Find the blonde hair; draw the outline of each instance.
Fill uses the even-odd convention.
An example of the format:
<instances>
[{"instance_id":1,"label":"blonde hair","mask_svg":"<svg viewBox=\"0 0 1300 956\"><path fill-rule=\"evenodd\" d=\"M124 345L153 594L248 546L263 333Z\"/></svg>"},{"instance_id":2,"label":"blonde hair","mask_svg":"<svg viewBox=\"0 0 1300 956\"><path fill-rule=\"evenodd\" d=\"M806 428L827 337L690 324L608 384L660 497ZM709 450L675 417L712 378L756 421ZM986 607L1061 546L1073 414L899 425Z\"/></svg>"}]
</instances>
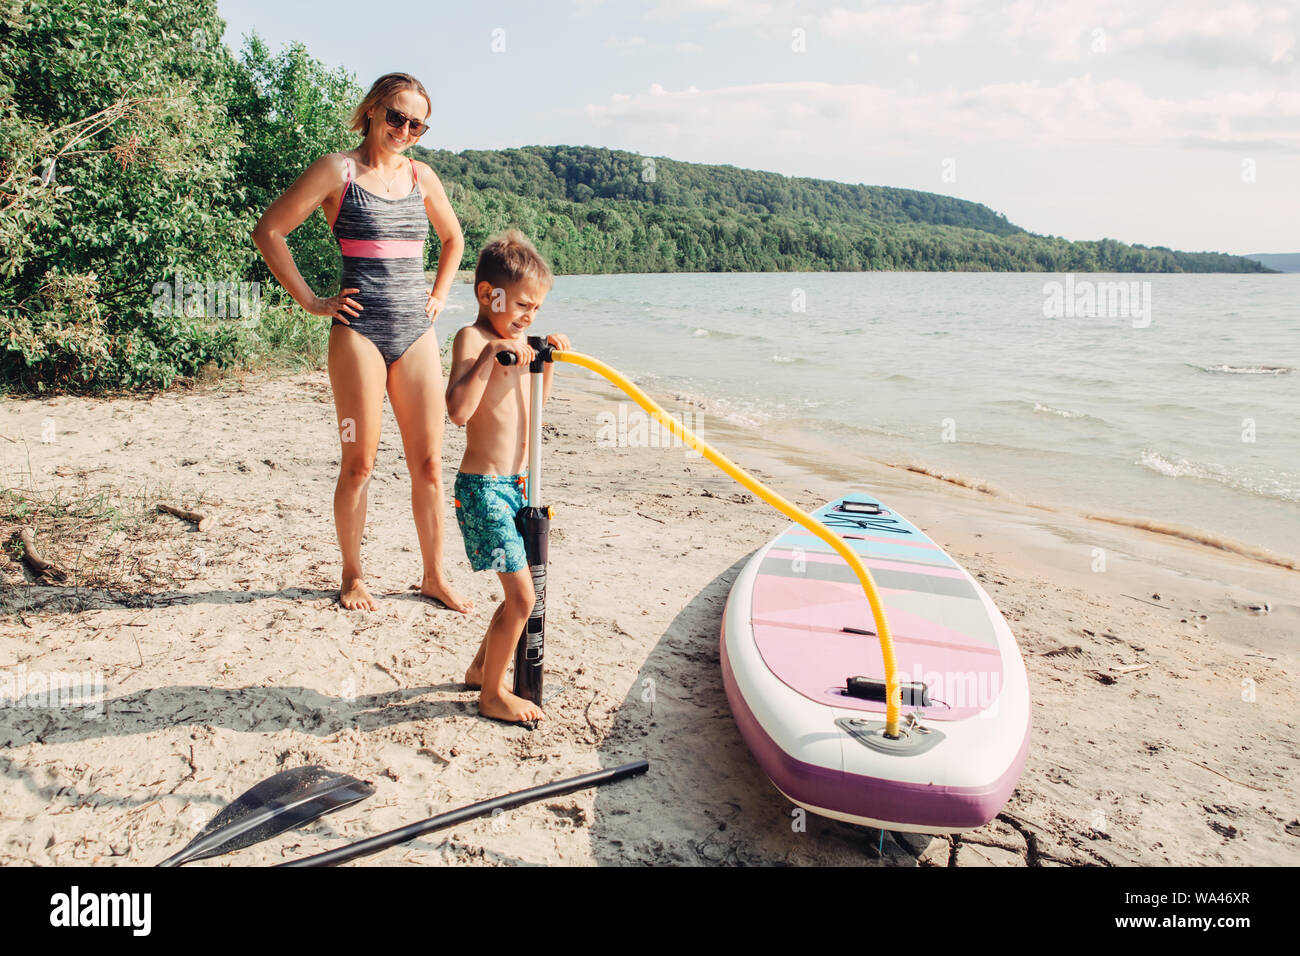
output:
<instances>
[{"instance_id":1,"label":"blonde hair","mask_svg":"<svg viewBox=\"0 0 1300 956\"><path fill-rule=\"evenodd\" d=\"M432 112L432 100L425 88L416 78L407 73L389 73L378 78L352 114L349 127L350 131L359 131L363 137L369 135L370 123L368 114L371 108L383 102L397 93L407 90L412 90L424 97L429 107L429 116Z\"/></svg>"},{"instance_id":2,"label":"blonde hair","mask_svg":"<svg viewBox=\"0 0 1300 956\"><path fill-rule=\"evenodd\" d=\"M494 289L526 278L544 282L548 287L553 284L553 274L549 265L529 240L517 229L510 229L486 243L480 252L474 276L474 286L476 290L480 282L487 281Z\"/></svg>"}]
</instances>

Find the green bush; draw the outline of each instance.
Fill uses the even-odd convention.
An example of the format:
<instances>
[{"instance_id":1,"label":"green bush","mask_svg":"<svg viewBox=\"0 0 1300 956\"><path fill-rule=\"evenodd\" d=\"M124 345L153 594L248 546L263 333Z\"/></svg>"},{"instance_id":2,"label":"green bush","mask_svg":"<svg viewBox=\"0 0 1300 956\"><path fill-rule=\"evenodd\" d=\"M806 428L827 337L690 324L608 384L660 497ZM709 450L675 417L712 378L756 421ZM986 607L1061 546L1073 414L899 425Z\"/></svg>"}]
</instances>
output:
<instances>
[{"instance_id":1,"label":"green bush","mask_svg":"<svg viewBox=\"0 0 1300 956\"><path fill-rule=\"evenodd\" d=\"M294 43L272 57L263 41L255 34L246 38L227 113L240 127L244 147L236 157L236 170L249 208L256 218L312 163L323 155L352 148L359 142L359 134L346 130L352 111L365 94L350 73L330 70L309 55L303 45ZM338 248L323 214L314 213L288 237L289 248L302 275L314 291L324 295L337 293L341 263ZM253 275L262 282L274 281L260 256L254 262Z\"/></svg>"},{"instance_id":2,"label":"green bush","mask_svg":"<svg viewBox=\"0 0 1300 956\"><path fill-rule=\"evenodd\" d=\"M29 146L8 152L0 176L0 234L14 253L0 273L0 381L10 386L74 388L164 386L209 360L230 361L235 333L153 315L151 287L178 272L243 281L252 262L252 216L236 178L234 158L241 145L225 110L237 64L220 40L224 27L213 0L135 0L93 4L79 0L0 1L0 143Z\"/></svg>"}]
</instances>

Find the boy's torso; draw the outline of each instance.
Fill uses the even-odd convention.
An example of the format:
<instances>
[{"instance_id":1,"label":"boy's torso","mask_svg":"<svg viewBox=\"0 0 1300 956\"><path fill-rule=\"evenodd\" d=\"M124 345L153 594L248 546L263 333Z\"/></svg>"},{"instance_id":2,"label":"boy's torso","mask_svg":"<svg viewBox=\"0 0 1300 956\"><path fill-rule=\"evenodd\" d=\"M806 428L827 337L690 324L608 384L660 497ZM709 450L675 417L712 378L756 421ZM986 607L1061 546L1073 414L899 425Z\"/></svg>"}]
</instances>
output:
<instances>
[{"instance_id":1,"label":"boy's torso","mask_svg":"<svg viewBox=\"0 0 1300 956\"><path fill-rule=\"evenodd\" d=\"M529 373L526 366L502 366L494 361L490 369L489 378L477 408L466 424L466 448L460 468L462 472L475 474L518 475L526 470L530 395L528 379ZM491 340L475 328L467 331L475 337L485 345Z\"/></svg>"}]
</instances>

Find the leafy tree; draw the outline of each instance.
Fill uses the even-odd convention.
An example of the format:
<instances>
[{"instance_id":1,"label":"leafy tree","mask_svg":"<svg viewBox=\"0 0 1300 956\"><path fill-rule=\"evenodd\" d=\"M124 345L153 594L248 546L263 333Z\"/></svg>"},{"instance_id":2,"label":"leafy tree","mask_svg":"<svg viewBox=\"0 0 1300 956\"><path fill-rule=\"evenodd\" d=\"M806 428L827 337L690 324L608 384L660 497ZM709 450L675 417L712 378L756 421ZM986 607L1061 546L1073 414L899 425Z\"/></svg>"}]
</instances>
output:
<instances>
[{"instance_id":1,"label":"leafy tree","mask_svg":"<svg viewBox=\"0 0 1300 956\"><path fill-rule=\"evenodd\" d=\"M152 313L152 287L176 273L240 278L249 263L251 216L244 210L231 159L239 144L225 111L234 60L219 40L224 28L213 0L123 0L93 4L79 0L4 1L0 9L0 141L31 144L7 156L0 180L0 235L26 234L0 275L0 380L48 385L86 383L125 385L168 382L208 361L228 359L235 333L230 328L207 328Z\"/></svg>"},{"instance_id":2,"label":"leafy tree","mask_svg":"<svg viewBox=\"0 0 1300 956\"><path fill-rule=\"evenodd\" d=\"M264 41L254 33L245 39L227 111L240 128L244 146L235 157L238 180L244 185L246 206L259 216L308 166L323 155L352 148L359 142L359 134L346 130L352 111L365 94L351 73L341 69L332 71L310 55L301 43L293 43L272 57ZM289 247L302 275L313 289L328 295L337 290L340 262L337 245L323 215L313 215L288 237ZM254 259L253 274L262 282L273 281L261 257Z\"/></svg>"}]
</instances>

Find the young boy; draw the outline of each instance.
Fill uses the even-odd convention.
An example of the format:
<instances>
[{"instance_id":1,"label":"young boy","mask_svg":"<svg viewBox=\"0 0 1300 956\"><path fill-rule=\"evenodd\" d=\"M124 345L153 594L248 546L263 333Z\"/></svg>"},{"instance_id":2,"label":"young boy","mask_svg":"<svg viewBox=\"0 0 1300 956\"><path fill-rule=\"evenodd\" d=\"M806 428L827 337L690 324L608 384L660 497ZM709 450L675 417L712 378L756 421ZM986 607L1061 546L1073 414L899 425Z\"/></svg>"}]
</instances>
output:
<instances>
[{"instance_id":1,"label":"young boy","mask_svg":"<svg viewBox=\"0 0 1300 956\"><path fill-rule=\"evenodd\" d=\"M473 281L479 312L475 323L460 330L455 337L446 400L450 422L467 427L466 448L453 489L458 521L473 570L496 570L504 590L504 600L495 612L464 682L480 689L479 710L482 715L509 722L528 723L543 718L542 708L512 693L506 686L506 670L535 601L534 585L514 515L526 504L526 470L530 397L528 364L535 356L525 337L554 280L550 268L532 244L516 229L490 241L481 252ZM544 365L543 403L551 391L553 364ZM561 349L570 348L566 336L552 334L546 343ZM518 362L510 367L499 364L497 354L513 352Z\"/></svg>"}]
</instances>

